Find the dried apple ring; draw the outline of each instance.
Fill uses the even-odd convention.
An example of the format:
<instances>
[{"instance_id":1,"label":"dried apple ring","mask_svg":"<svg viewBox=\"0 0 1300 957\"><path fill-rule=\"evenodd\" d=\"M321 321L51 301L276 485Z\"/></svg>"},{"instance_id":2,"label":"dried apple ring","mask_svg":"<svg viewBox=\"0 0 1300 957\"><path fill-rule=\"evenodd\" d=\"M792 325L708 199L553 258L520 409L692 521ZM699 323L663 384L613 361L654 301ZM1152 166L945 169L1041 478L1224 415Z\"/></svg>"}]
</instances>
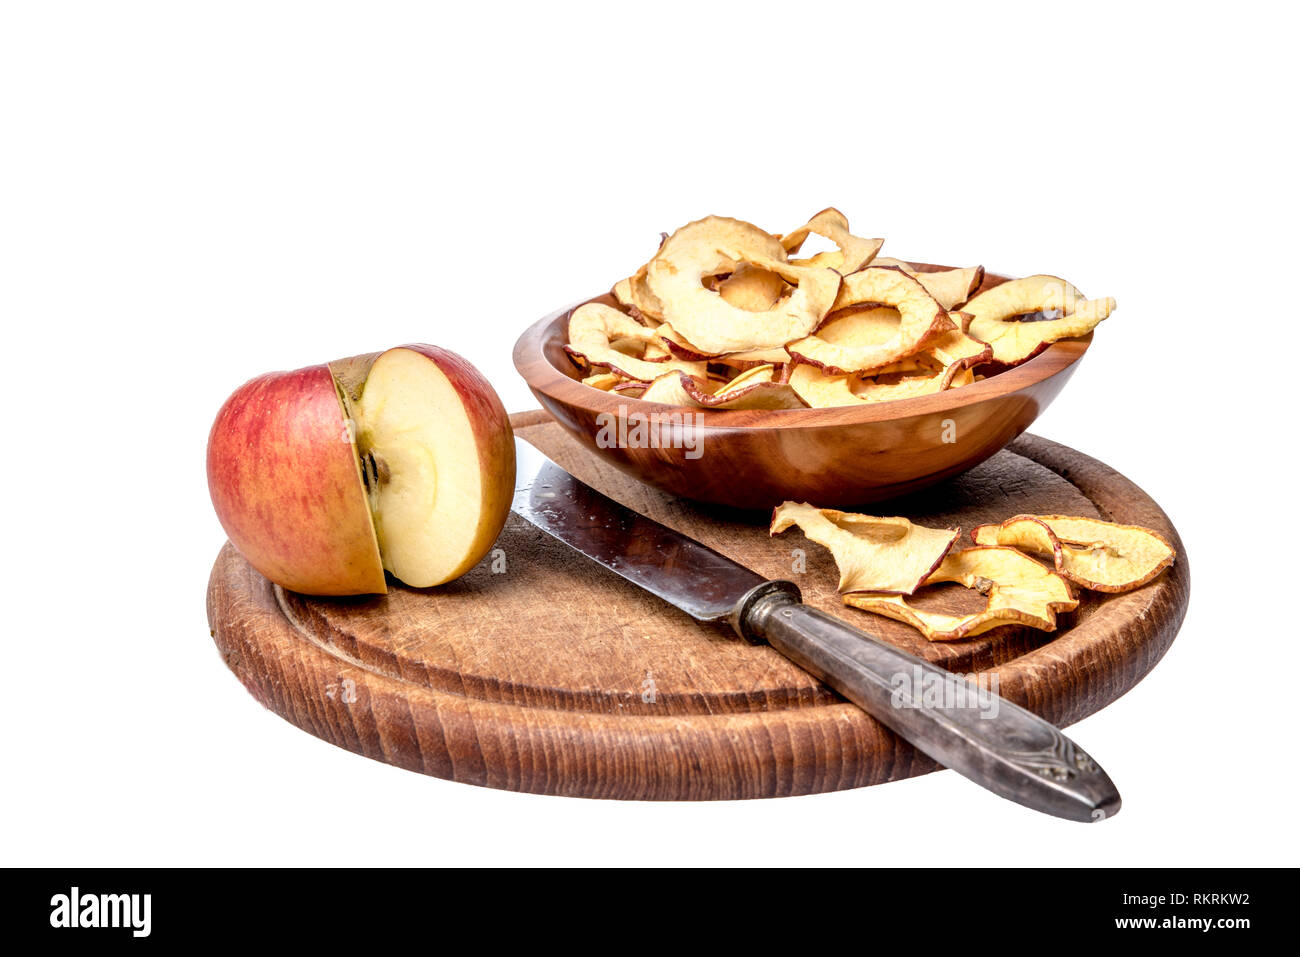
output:
<instances>
[{"instance_id":1,"label":"dried apple ring","mask_svg":"<svg viewBox=\"0 0 1300 957\"><path fill-rule=\"evenodd\" d=\"M786 382L780 381L776 366L767 365L755 368L716 388L711 388L714 384L680 372L671 373L656 379L641 397L644 400L689 407L728 410L754 409L771 410L803 408L803 403Z\"/></svg>"},{"instance_id":2,"label":"dried apple ring","mask_svg":"<svg viewBox=\"0 0 1300 957\"><path fill-rule=\"evenodd\" d=\"M932 372L928 374L892 376L886 378L894 381L878 382L850 374L836 375L828 374L813 366L801 363L790 370L789 385L810 408L827 408L860 405L926 395L942 391L943 372Z\"/></svg>"},{"instance_id":3,"label":"dried apple ring","mask_svg":"<svg viewBox=\"0 0 1300 957\"><path fill-rule=\"evenodd\" d=\"M894 307L882 306L878 307L853 307L833 313L817 331L817 337L835 345L883 346L899 339L902 316Z\"/></svg>"},{"instance_id":4,"label":"dried apple ring","mask_svg":"<svg viewBox=\"0 0 1300 957\"><path fill-rule=\"evenodd\" d=\"M970 378L960 385L975 381L970 370L992 359L992 347L968 334L964 327L944 334L935 339L924 354L932 355L943 367L946 375L939 392L960 384L956 380ZM954 318L961 317L962 327L968 326L968 317L961 313L949 315Z\"/></svg>"},{"instance_id":5,"label":"dried apple ring","mask_svg":"<svg viewBox=\"0 0 1300 957\"><path fill-rule=\"evenodd\" d=\"M819 235L835 243L839 249L820 253L806 259L792 261L798 265L827 266L845 275L858 271L871 263L883 244L884 239L864 239L850 233L848 220L842 213L832 207L818 213L805 225L781 238L781 243L788 256L797 253L811 232Z\"/></svg>"},{"instance_id":6,"label":"dried apple ring","mask_svg":"<svg viewBox=\"0 0 1300 957\"><path fill-rule=\"evenodd\" d=\"M956 582L987 596L987 605L983 611L959 616L915 609L901 596L888 594L847 594L842 598L845 604L901 621L917 629L930 641L955 641L973 637L1002 625L1019 624L1050 632L1056 629L1056 613L1074 610L1079 605L1067 581L1059 574L1013 548L997 547L976 547L947 555L925 584Z\"/></svg>"},{"instance_id":7,"label":"dried apple ring","mask_svg":"<svg viewBox=\"0 0 1300 957\"><path fill-rule=\"evenodd\" d=\"M699 403L684 389L683 380L694 381L691 376L677 372L671 372L661 376L653 381L640 396L643 401L654 402L669 405L687 407L699 407ZM707 383L700 379L699 386L701 390L707 389Z\"/></svg>"},{"instance_id":8,"label":"dried apple ring","mask_svg":"<svg viewBox=\"0 0 1300 957\"><path fill-rule=\"evenodd\" d=\"M711 358L712 362L738 369L745 370L764 365L774 365L783 366L792 362L792 358L786 350L781 348L768 349L726 354Z\"/></svg>"},{"instance_id":9,"label":"dried apple ring","mask_svg":"<svg viewBox=\"0 0 1300 957\"><path fill-rule=\"evenodd\" d=\"M1019 515L996 525L982 525L972 530L972 540L978 544L1011 546L1032 553L1051 557L1057 571L1065 578L1087 589L1107 593L1127 592L1150 582L1174 562L1176 550L1158 533L1145 527L1112 523L1098 519L1052 515Z\"/></svg>"},{"instance_id":10,"label":"dried apple ring","mask_svg":"<svg viewBox=\"0 0 1300 957\"><path fill-rule=\"evenodd\" d=\"M619 396L625 398L641 398L647 388L647 384L643 382L632 380L624 380L614 387L613 392Z\"/></svg>"},{"instance_id":11,"label":"dried apple ring","mask_svg":"<svg viewBox=\"0 0 1300 957\"><path fill-rule=\"evenodd\" d=\"M663 317L662 305L649 289L646 280L647 265L643 265L638 271L631 276L615 284L611 292L617 301L626 307L634 309L640 314L654 321L661 321Z\"/></svg>"},{"instance_id":12,"label":"dried apple ring","mask_svg":"<svg viewBox=\"0 0 1300 957\"><path fill-rule=\"evenodd\" d=\"M780 365L792 362L792 358L784 348L773 348L715 355L708 355L687 342L668 324L663 324L657 331L668 351L677 358L689 361L707 361L729 366L743 370L759 365L771 364Z\"/></svg>"},{"instance_id":13,"label":"dried apple ring","mask_svg":"<svg viewBox=\"0 0 1300 957\"><path fill-rule=\"evenodd\" d=\"M965 267L923 272L916 269L911 263L894 258L876 257L872 265L893 266L902 270L917 279L945 309L952 311L970 298L983 282L985 274L984 266Z\"/></svg>"},{"instance_id":14,"label":"dried apple ring","mask_svg":"<svg viewBox=\"0 0 1300 957\"><path fill-rule=\"evenodd\" d=\"M779 274L746 263L742 263L732 274L717 283L716 291L728 303L748 312L765 312L776 306L782 298L790 292L791 288Z\"/></svg>"},{"instance_id":15,"label":"dried apple ring","mask_svg":"<svg viewBox=\"0 0 1300 957\"><path fill-rule=\"evenodd\" d=\"M848 406L862 404L868 401L855 394L852 387L857 378L851 375L831 375L811 365L799 363L790 370L789 385L804 403L813 408L827 408Z\"/></svg>"},{"instance_id":16,"label":"dried apple ring","mask_svg":"<svg viewBox=\"0 0 1300 957\"><path fill-rule=\"evenodd\" d=\"M805 403L814 408L839 407L910 398L937 393L974 383L972 367L987 358L990 348L955 329L941 337L931 348L899 361L872 376L827 373L813 365L798 363L789 372L790 385Z\"/></svg>"},{"instance_id":17,"label":"dried apple ring","mask_svg":"<svg viewBox=\"0 0 1300 957\"><path fill-rule=\"evenodd\" d=\"M612 391L620 383L626 381L622 376L616 373L605 372L603 373L597 373L586 377L582 380L582 384L603 391Z\"/></svg>"},{"instance_id":18,"label":"dried apple ring","mask_svg":"<svg viewBox=\"0 0 1300 957\"><path fill-rule=\"evenodd\" d=\"M901 319L893 336L882 343L868 337L847 336L837 343L835 329L820 331L785 346L788 352L797 359L817 366L829 373L848 373L877 369L921 350L932 339L957 327L943 308L916 279L895 268L872 266L846 277L836 303L836 310L867 303L885 305L897 310ZM853 312L825 324L856 322Z\"/></svg>"},{"instance_id":19,"label":"dried apple ring","mask_svg":"<svg viewBox=\"0 0 1300 957\"><path fill-rule=\"evenodd\" d=\"M782 379L783 366L772 364L762 364L749 369L720 387L710 396L696 396L697 401L709 408L730 409L780 409L803 408L804 404L787 382Z\"/></svg>"},{"instance_id":20,"label":"dried apple ring","mask_svg":"<svg viewBox=\"0 0 1300 957\"><path fill-rule=\"evenodd\" d=\"M775 535L797 524L808 539L829 549L840 572L839 589L841 593L862 591L910 594L940 568L960 532L955 529L934 529L916 525L901 517L878 517L819 508L807 504L787 501L774 509L769 535Z\"/></svg>"},{"instance_id":21,"label":"dried apple ring","mask_svg":"<svg viewBox=\"0 0 1300 957\"><path fill-rule=\"evenodd\" d=\"M611 343L620 339L639 340L648 343L657 340L657 333L611 306L592 302L578 307L570 317L568 325L569 344L565 348L568 353L592 365L604 367L629 379L649 382L670 370L680 370L690 374L704 376L707 370L706 362L689 363L678 360L646 361L619 351Z\"/></svg>"},{"instance_id":22,"label":"dried apple ring","mask_svg":"<svg viewBox=\"0 0 1300 957\"><path fill-rule=\"evenodd\" d=\"M971 315L969 334L992 345L994 360L1007 365L1019 364L1032 357L1055 341L1085 335L1110 315L1116 305L1114 298L1086 300L1078 290L1063 279L1048 275L1037 275L1009 281L975 296L961 308ZM1061 317L1036 321L1018 321L1017 317L1039 312L1060 312Z\"/></svg>"},{"instance_id":23,"label":"dried apple ring","mask_svg":"<svg viewBox=\"0 0 1300 957\"><path fill-rule=\"evenodd\" d=\"M667 239L654 259L647 265L647 286L662 306L664 320L707 356L779 347L814 330L830 310L839 289L840 275L830 268L794 266L785 261L785 252L778 239L748 223L721 217L709 217L684 226ZM734 306L703 284L706 277L735 272L742 262L770 271L796 287L770 310L753 312Z\"/></svg>"},{"instance_id":24,"label":"dried apple ring","mask_svg":"<svg viewBox=\"0 0 1300 957\"><path fill-rule=\"evenodd\" d=\"M974 375L968 370L955 365L936 372L908 374L892 374L888 376L860 378L850 384L851 392L862 402L893 401L940 393L948 389L972 384Z\"/></svg>"}]
</instances>

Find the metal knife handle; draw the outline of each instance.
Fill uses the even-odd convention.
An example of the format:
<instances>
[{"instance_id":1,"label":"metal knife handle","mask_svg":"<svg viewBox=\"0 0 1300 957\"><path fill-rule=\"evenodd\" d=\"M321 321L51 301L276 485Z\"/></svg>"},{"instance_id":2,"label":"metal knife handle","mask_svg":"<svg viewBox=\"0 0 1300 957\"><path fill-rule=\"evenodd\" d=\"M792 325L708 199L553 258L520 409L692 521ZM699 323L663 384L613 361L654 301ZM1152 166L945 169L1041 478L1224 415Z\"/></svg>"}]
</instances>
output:
<instances>
[{"instance_id":1,"label":"metal knife handle","mask_svg":"<svg viewBox=\"0 0 1300 957\"><path fill-rule=\"evenodd\" d=\"M934 759L1004 798L1046 813L1078 821L1097 821L1114 815L1120 809L1120 795L1107 775L1087 754L1051 724L998 695L872 637L838 619L801 603L797 587L785 581L758 587L738 605L733 624L745 639L765 641Z\"/></svg>"}]
</instances>

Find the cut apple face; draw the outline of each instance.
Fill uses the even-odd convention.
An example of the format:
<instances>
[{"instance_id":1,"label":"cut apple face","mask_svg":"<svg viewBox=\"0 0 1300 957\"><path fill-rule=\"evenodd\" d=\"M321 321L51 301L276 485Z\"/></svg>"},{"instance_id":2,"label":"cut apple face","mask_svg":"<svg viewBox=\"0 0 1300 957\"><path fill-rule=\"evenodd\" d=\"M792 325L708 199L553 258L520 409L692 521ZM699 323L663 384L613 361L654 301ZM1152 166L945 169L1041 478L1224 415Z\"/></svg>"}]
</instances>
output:
<instances>
[{"instance_id":1,"label":"cut apple face","mask_svg":"<svg viewBox=\"0 0 1300 957\"><path fill-rule=\"evenodd\" d=\"M445 583L465 573L484 556L503 526L514 489L514 446L508 423L501 429L503 417L466 387L482 377L465 362L448 362L446 353L436 359L424 351L402 347L381 354L372 364L360 395L351 405L363 474L384 567L405 584L421 588Z\"/></svg>"}]
</instances>

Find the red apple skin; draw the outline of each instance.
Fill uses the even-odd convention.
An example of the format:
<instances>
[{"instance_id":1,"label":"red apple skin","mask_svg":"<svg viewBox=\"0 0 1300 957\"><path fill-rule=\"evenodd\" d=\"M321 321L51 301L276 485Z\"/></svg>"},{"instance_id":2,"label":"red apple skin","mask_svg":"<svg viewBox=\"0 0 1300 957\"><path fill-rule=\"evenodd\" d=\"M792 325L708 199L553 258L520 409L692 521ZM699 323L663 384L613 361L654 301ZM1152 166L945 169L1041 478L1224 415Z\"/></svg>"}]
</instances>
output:
<instances>
[{"instance_id":1,"label":"red apple skin","mask_svg":"<svg viewBox=\"0 0 1300 957\"><path fill-rule=\"evenodd\" d=\"M436 364L459 395L474 432L483 489L482 517L471 552L454 577L464 574L486 555L501 533L509 514L515 491L516 473L514 437L508 414L491 384L477 368L457 353L429 344L408 344L400 347L421 354Z\"/></svg>"},{"instance_id":2,"label":"red apple skin","mask_svg":"<svg viewBox=\"0 0 1300 957\"><path fill-rule=\"evenodd\" d=\"M292 591L322 595L386 593L387 587L367 498L359 473L354 446L328 366L317 365L290 372L269 373L251 380L236 391L219 410L208 440L207 463L209 490L218 518L234 546L263 576Z\"/></svg>"}]
</instances>

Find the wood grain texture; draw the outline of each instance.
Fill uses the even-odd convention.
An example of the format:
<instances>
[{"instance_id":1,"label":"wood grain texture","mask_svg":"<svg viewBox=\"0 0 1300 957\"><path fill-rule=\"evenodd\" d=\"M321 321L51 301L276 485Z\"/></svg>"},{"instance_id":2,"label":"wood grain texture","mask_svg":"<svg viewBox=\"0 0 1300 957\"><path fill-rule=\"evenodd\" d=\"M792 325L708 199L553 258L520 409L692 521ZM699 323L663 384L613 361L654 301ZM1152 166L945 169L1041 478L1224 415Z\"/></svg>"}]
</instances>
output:
<instances>
[{"instance_id":1,"label":"wood grain texture","mask_svg":"<svg viewBox=\"0 0 1300 957\"><path fill-rule=\"evenodd\" d=\"M229 667L259 702L304 730L355 753L417 771L476 785L560 795L629 799L732 799L804 794L880 783L934 770L936 765L767 647L749 646L724 628L699 625L512 516L497 546L500 550L459 581L437 589L413 590L395 583L387 596L321 600L284 592L258 575L228 544L219 555L209 584L208 613L216 644ZM1016 627L951 644L931 644L902 624L841 605L835 590L837 575L828 554L795 532L769 539L765 524L730 511L688 503L631 480L587 451L542 412L512 416L516 431L582 479L633 508L692 535L768 576L794 578L810 603L955 672L994 671L1002 694L1062 726L1078 720L1124 694L1154 666L1177 634L1187 606L1190 572L1176 532L1158 505L1124 477L1086 455L1029 435L959 478L891 504L890 510L926 524L960 524L964 530L1023 511L1079 514L1154 527L1180 550L1174 568L1137 592L1106 597L1084 592L1082 606L1052 635ZM966 596L943 593L929 607L954 607ZM806 552L806 572L791 572L795 549Z\"/></svg>"},{"instance_id":2,"label":"wood grain texture","mask_svg":"<svg viewBox=\"0 0 1300 957\"><path fill-rule=\"evenodd\" d=\"M785 500L810 501L824 507L846 507L887 499L935 484L987 459L1024 431L1055 398L1092 342L1092 335L1055 343L1027 362L968 386L906 400L824 409L701 411L681 422L684 409L603 392L581 384L582 373L564 352L568 318L581 302L540 319L519 338L513 351L515 365L542 406L575 438L628 474L677 496L739 508L768 509ZM637 417L653 423L677 421L665 427L682 431L681 447L598 447L597 437L607 421L634 422ZM979 292L1006 281L1006 277L987 273ZM698 443L705 453L694 458L686 451ZM617 305L610 295L587 300ZM917 262L922 272L946 268Z\"/></svg>"}]
</instances>

